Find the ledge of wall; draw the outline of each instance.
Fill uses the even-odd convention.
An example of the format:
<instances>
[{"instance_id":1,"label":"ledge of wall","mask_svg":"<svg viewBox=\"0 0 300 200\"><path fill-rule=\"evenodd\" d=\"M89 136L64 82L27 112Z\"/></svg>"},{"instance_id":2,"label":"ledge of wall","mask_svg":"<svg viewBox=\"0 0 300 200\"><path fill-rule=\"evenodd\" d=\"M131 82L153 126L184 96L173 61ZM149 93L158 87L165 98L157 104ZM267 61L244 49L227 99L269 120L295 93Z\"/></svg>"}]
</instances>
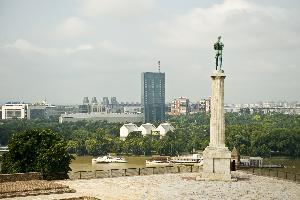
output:
<instances>
[{"instance_id":1,"label":"ledge of wall","mask_svg":"<svg viewBox=\"0 0 300 200\"><path fill-rule=\"evenodd\" d=\"M5 182L24 181L33 180L42 180L43 178L41 174L42 173L36 172L30 172L28 173L23 173L7 174L0 174L0 183Z\"/></svg>"}]
</instances>

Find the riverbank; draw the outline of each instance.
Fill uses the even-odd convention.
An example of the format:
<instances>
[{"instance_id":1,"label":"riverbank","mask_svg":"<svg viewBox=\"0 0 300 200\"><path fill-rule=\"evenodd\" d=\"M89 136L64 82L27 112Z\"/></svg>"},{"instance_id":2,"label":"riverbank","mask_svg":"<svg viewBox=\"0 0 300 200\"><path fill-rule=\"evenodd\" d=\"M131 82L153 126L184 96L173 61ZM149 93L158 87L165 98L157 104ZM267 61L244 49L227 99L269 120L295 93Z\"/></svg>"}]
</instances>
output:
<instances>
[{"instance_id":1,"label":"riverbank","mask_svg":"<svg viewBox=\"0 0 300 200\"><path fill-rule=\"evenodd\" d=\"M146 199L172 199L176 200L187 199L286 199L293 200L299 199L300 193L300 186L298 183L267 177L253 175L244 173L239 171L232 174L239 179L237 182L205 181L196 181L195 179L198 173L165 174L159 175L125 177L81 180L73 180L57 181L57 183L69 186L71 188L76 190L76 193L46 195L15 198L20 200L31 199L41 199L45 200L50 199L58 199L85 196L89 196L99 198L104 200L108 199L113 200L121 199L125 200Z\"/></svg>"}]
</instances>

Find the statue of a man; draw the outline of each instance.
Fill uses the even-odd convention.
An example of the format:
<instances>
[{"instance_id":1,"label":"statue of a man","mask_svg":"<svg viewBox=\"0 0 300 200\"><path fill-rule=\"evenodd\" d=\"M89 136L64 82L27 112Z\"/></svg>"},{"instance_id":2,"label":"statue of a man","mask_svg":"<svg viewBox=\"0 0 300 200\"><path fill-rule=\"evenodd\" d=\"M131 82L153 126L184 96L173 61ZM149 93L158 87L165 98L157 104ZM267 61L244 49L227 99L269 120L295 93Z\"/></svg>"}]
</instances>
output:
<instances>
[{"instance_id":1,"label":"statue of a man","mask_svg":"<svg viewBox=\"0 0 300 200\"><path fill-rule=\"evenodd\" d=\"M222 64L222 53L224 45L220 40L221 39L221 35L220 37L219 35L218 40L214 45L214 49L216 50L216 57L215 55L216 61L216 70L218 70L218 66L219 66L219 70L221 70Z\"/></svg>"}]
</instances>

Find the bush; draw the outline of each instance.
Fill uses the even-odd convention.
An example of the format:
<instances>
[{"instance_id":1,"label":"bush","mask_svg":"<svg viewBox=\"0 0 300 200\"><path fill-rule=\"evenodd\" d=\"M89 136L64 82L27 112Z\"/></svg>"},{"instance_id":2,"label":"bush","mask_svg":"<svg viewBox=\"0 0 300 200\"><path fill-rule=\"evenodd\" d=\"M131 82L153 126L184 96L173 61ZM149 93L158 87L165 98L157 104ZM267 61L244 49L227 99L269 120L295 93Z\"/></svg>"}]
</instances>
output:
<instances>
[{"instance_id":1,"label":"bush","mask_svg":"<svg viewBox=\"0 0 300 200\"><path fill-rule=\"evenodd\" d=\"M9 152L5 153L3 156L2 173L14 173L37 172L41 172L44 179L64 179L69 178L67 172L71 170L69 165L73 156L68 154L66 151L67 147L67 143L60 137L57 134L50 130L30 130L23 132L13 135L13 136L8 145Z\"/></svg>"}]
</instances>

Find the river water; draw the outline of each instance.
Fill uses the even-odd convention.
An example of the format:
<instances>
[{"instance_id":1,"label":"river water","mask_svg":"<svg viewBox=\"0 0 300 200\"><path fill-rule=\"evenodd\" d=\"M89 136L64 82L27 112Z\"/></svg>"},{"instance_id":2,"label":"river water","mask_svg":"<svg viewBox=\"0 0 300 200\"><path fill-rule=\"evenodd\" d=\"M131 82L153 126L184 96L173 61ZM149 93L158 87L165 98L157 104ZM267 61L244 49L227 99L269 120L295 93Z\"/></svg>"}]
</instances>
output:
<instances>
[{"instance_id":1,"label":"river water","mask_svg":"<svg viewBox=\"0 0 300 200\"><path fill-rule=\"evenodd\" d=\"M286 157L273 157L271 158L266 158L263 160L263 164L280 164L284 166L284 168L279 168L278 170L287 172L296 173L300 173L300 159L293 159Z\"/></svg>"},{"instance_id":2,"label":"river water","mask_svg":"<svg viewBox=\"0 0 300 200\"><path fill-rule=\"evenodd\" d=\"M150 158L152 157L142 156L124 156L125 160L126 158L127 163L120 163L98 164L92 164L92 156L77 156L75 160L73 160L70 166L73 172L80 171L84 171L105 170L114 169L135 168L142 168L146 166L145 164L145 160ZM278 170L290 172L295 173L300 173L300 159L294 159L283 157L276 157L274 158L267 158L263 160L264 164L281 164L285 166L284 168L279 168Z\"/></svg>"},{"instance_id":3,"label":"river water","mask_svg":"<svg viewBox=\"0 0 300 200\"><path fill-rule=\"evenodd\" d=\"M133 156L127 157L129 156L122 157L126 159L127 163L105 163L107 164L99 163L93 163L92 165L92 156L77 156L75 160L73 160L70 166L73 172L78 171L85 171L104 170L115 169L134 168L142 168L146 166L145 163L146 159L148 159L152 157L140 156Z\"/></svg>"}]
</instances>

